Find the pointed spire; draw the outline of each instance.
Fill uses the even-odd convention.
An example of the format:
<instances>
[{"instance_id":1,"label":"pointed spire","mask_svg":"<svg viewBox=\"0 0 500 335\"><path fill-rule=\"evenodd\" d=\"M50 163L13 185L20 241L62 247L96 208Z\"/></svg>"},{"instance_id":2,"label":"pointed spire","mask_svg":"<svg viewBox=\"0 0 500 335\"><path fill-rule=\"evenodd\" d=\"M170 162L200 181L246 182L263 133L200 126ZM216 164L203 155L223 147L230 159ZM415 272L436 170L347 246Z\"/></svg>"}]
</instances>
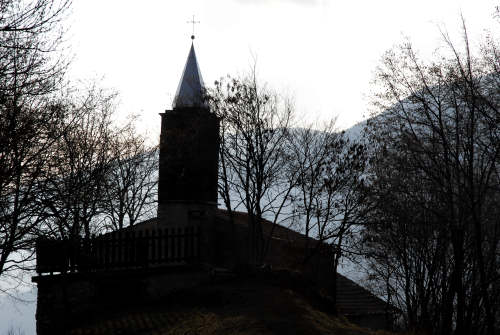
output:
<instances>
[{"instance_id":1,"label":"pointed spire","mask_svg":"<svg viewBox=\"0 0 500 335\"><path fill-rule=\"evenodd\" d=\"M207 107L203 101L204 86L203 81L196 58L196 56L193 43L192 43L191 47L177 91L174 100L173 109L191 107Z\"/></svg>"}]
</instances>

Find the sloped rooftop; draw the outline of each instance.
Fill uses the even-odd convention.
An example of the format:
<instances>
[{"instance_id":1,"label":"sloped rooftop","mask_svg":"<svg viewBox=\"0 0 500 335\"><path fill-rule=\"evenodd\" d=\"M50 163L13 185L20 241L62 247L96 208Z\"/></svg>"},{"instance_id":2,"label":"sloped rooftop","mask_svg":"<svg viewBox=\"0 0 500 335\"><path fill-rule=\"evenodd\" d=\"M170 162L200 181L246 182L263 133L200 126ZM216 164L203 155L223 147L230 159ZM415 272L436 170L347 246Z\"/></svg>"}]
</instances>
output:
<instances>
[{"instance_id":1,"label":"sloped rooftop","mask_svg":"<svg viewBox=\"0 0 500 335\"><path fill-rule=\"evenodd\" d=\"M173 107L174 109L200 107L207 107L203 101L204 85L202 77L195 54L194 44L192 43L181 79L178 86L174 100Z\"/></svg>"},{"instance_id":2,"label":"sloped rooftop","mask_svg":"<svg viewBox=\"0 0 500 335\"><path fill-rule=\"evenodd\" d=\"M390 306L383 300L345 276L337 274L337 306L341 314L348 316L363 315L385 314L387 308L394 309L394 307ZM309 238L310 245L314 245L317 241L298 232L283 226L276 224L273 230L273 239L289 242L299 247L304 247ZM234 222L240 226L247 226L247 213L241 212L233 212ZM263 225L264 234L269 235L273 225L270 221L264 220ZM218 219L227 219L228 215L227 211L218 209Z\"/></svg>"}]
</instances>

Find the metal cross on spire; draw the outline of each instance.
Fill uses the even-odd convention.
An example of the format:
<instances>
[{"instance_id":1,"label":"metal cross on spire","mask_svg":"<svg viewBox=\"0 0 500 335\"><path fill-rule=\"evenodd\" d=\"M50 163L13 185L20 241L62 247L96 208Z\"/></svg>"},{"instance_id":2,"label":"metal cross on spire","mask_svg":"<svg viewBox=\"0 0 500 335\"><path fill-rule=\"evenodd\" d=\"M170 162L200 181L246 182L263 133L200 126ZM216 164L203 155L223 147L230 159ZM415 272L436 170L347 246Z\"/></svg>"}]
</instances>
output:
<instances>
[{"instance_id":1,"label":"metal cross on spire","mask_svg":"<svg viewBox=\"0 0 500 335\"><path fill-rule=\"evenodd\" d=\"M191 23L192 25L192 33L191 38L193 41L195 37L194 33L195 25L196 23L200 23L200 21L195 21L195 17L193 14L191 21L187 21L187 23Z\"/></svg>"}]
</instances>

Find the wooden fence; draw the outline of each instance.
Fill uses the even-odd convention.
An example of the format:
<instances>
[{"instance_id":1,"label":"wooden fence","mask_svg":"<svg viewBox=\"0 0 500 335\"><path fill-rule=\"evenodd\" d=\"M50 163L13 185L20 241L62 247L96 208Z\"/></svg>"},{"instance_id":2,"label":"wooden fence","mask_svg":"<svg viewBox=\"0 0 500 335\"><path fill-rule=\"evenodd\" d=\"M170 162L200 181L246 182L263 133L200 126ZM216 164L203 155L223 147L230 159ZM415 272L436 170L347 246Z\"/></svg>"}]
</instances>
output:
<instances>
[{"instance_id":1,"label":"wooden fence","mask_svg":"<svg viewBox=\"0 0 500 335\"><path fill-rule=\"evenodd\" d=\"M177 227L173 228L156 228L148 230L128 231L119 231L88 238L70 239L39 239L36 244L36 253L37 261L36 270L38 274L77 272L89 272L105 270L130 269L153 267L176 264L181 264L198 262L200 254L200 233L198 227Z\"/></svg>"}]
</instances>

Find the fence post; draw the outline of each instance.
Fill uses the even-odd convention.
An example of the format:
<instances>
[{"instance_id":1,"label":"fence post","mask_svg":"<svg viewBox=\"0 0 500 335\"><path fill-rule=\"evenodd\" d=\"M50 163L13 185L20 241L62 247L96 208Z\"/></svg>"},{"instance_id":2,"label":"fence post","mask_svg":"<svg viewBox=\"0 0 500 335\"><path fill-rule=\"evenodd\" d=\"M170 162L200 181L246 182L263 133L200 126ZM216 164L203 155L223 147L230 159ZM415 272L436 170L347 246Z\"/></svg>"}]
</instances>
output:
<instances>
[{"instance_id":1,"label":"fence post","mask_svg":"<svg viewBox=\"0 0 500 335\"><path fill-rule=\"evenodd\" d=\"M131 254L130 261L130 266L137 266L137 243L136 232L134 231L132 231L130 237Z\"/></svg>"},{"instance_id":2,"label":"fence post","mask_svg":"<svg viewBox=\"0 0 500 335\"><path fill-rule=\"evenodd\" d=\"M82 247L80 257L80 261L77 267L77 270L81 272L88 271L93 258L92 257L92 252L90 242L90 238L89 236L85 236L82 240Z\"/></svg>"},{"instance_id":3,"label":"fence post","mask_svg":"<svg viewBox=\"0 0 500 335\"><path fill-rule=\"evenodd\" d=\"M151 245L150 244L151 239L150 236L150 231L146 230L145 232L144 241L144 259L145 267L148 267L151 259L150 252Z\"/></svg>"},{"instance_id":4,"label":"fence post","mask_svg":"<svg viewBox=\"0 0 500 335\"><path fill-rule=\"evenodd\" d=\"M96 259L95 269L98 269L101 265L101 258L102 254L101 249L101 244L99 239L98 236L94 236L93 239L94 244L95 248L95 261Z\"/></svg>"},{"instance_id":5,"label":"fence post","mask_svg":"<svg viewBox=\"0 0 500 335\"><path fill-rule=\"evenodd\" d=\"M183 240L183 254L184 252L183 259L184 261L188 261L189 259L188 251L189 241L189 227L183 227L184 232L182 240Z\"/></svg>"},{"instance_id":6,"label":"fence post","mask_svg":"<svg viewBox=\"0 0 500 335\"><path fill-rule=\"evenodd\" d=\"M158 253L158 260L160 264L162 264L164 259L162 254L163 248L162 244L163 240L162 241L163 236L162 231L164 231L160 228L157 229L158 233L158 243L157 247Z\"/></svg>"},{"instance_id":7,"label":"fence post","mask_svg":"<svg viewBox=\"0 0 500 335\"><path fill-rule=\"evenodd\" d=\"M171 238L171 258L172 262L174 262L176 261L177 253L177 242L178 242L176 238L177 238L177 230L176 228L172 228L171 233L172 231Z\"/></svg>"},{"instance_id":8,"label":"fence post","mask_svg":"<svg viewBox=\"0 0 500 335\"><path fill-rule=\"evenodd\" d=\"M170 247L169 238L169 229L167 228L165 228L164 233L165 233L165 237L164 252L165 262L168 263L170 259L169 256L169 245Z\"/></svg>"},{"instance_id":9,"label":"fence post","mask_svg":"<svg viewBox=\"0 0 500 335\"><path fill-rule=\"evenodd\" d=\"M71 240L69 248L69 272L72 273L76 271L76 264L80 261L79 257L80 253L80 244L81 238L78 236Z\"/></svg>"},{"instance_id":10,"label":"fence post","mask_svg":"<svg viewBox=\"0 0 500 335\"><path fill-rule=\"evenodd\" d=\"M135 252L136 256L136 265L140 267L143 267L143 253L142 249L143 241L143 235L142 231L139 231L137 234L136 239L135 237L136 242L135 244L136 248Z\"/></svg>"},{"instance_id":11,"label":"fence post","mask_svg":"<svg viewBox=\"0 0 500 335\"><path fill-rule=\"evenodd\" d=\"M101 235L102 241L103 239L104 249L104 267L106 271L109 268L110 264L111 243L110 237L105 235Z\"/></svg>"},{"instance_id":12,"label":"fence post","mask_svg":"<svg viewBox=\"0 0 500 335\"><path fill-rule=\"evenodd\" d=\"M196 226L196 230L197 234L196 235L197 242L197 246L196 257L198 263L200 261L201 251L201 231L200 226Z\"/></svg>"},{"instance_id":13,"label":"fence post","mask_svg":"<svg viewBox=\"0 0 500 335\"><path fill-rule=\"evenodd\" d=\"M116 267L121 267L122 265L122 260L124 256L123 243L122 238L123 232L120 230L119 229L116 233L117 243L117 252Z\"/></svg>"},{"instance_id":14,"label":"fence post","mask_svg":"<svg viewBox=\"0 0 500 335\"><path fill-rule=\"evenodd\" d=\"M115 265L116 259L116 245L115 247L116 240L116 236L114 232L111 233L110 242L109 240L107 241L111 243L110 244L110 263L108 268L112 268L116 267L116 263Z\"/></svg>"},{"instance_id":15,"label":"fence post","mask_svg":"<svg viewBox=\"0 0 500 335\"><path fill-rule=\"evenodd\" d=\"M157 247L156 238L155 230L154 228L151 232L151 258L150 262L153 264L155 264L157 260L156 257L156 245Z\"/></svg>"},{"instance_id":16,"label":"fence post","mask_svg":"<svg viewBox=\"0 0 500 335\"><path fill-rule=\"evenodd\" d=\"M192 226L190 228L190 262L193 262L194 258L194 251L195 245L194 247L195 237L195 228L196 227Z\"/></svg>"},{"instance_id":17,"label":"fence post","mask_svg":"<svg viewBox=\"0 0 500 335\"><path fill-rule=\"evenodd\" d=\"M177 261L181 260L182 244L181 246L182 238L181 240L182 232L182 228L178 228L177 231Z\"/></svg>"}]
</instances>

